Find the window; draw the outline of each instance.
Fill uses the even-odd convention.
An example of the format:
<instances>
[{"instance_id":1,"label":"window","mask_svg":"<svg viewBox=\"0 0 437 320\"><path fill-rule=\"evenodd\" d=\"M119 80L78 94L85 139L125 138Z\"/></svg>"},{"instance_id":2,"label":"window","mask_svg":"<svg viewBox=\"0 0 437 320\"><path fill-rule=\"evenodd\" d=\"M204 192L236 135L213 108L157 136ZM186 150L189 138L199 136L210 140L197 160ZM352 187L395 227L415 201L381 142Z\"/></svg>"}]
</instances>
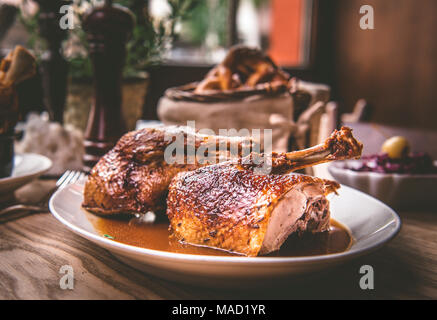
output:
<instances>
[{"instance_id":1,"label":"window","mask_svg":"<svg viewBox=\"0 0 437 320\"><path fill-rule=\"evenodd\" d=\"M169 63L198 64L215 64L221 61L226 54L227 48L235 44L241 44L261 48L271 55L274 61L283 66L287 67L306 66L309 61L309 54L313 0L206 0L200 2L188 18L177 26L180 36L166 56ZM168 9L164 0L150 0L149 5L149 11L152 16L164 15Z\"/></svg>"}]
</instances>

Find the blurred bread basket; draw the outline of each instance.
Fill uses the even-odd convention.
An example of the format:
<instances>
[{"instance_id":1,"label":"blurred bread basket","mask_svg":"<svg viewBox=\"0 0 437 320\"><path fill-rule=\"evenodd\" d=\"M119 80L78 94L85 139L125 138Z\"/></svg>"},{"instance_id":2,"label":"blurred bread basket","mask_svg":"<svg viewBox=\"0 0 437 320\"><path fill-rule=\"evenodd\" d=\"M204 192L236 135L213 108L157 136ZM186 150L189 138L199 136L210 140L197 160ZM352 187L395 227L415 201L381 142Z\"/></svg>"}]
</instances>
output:
<instances>
[{"instance_id":1,"label":"blurred bread basket","mask_svg":"<svg viewBox=\"0 0 437 320\"><path fill-rule=\"evenodd\" d=\"M195 121L196 130L211 129L216 134L220 134L220 129L230 130L235 128L234 135L242 135L242 129L247 129L250 133L254 129L260 129L260 144L263 145L265 129L272 129L272 151L282 152L292 149L302 149L318 142L320 121L322 116L325 112L325 106L330 97L330 88L326 85L307 82L291 77L277 66L270 58L258 49L238 46L231 49L223 61L209 71L205 78L199 82L191 83L177 87L169 88L159 102L158 107L158 117L165 125L187 125L187 121Z\"/></svg>"},{"instance_id":2,"label":"blurred bread basket","mask_svg":"<svg viewBox=\"0 0 437 320\"><path fill-rule=\"evenodd\" d=\"M319 134L320 119L325 112L325 106L330 96L330 88L325 85L301 81L294 78L290 82L290 88L279 85L275 87L261 85L253 89L231 90L223 92L194 93L194 89L198 83L192 83L179 87L169 88L159 102L158 107L158 117L165 125L186 125L188 121L195 121L196 129L212 129L217 135L220 129L234 129L238 131L242 129L261 129L261 139L263 139L263 129L272 129L272 147L273 151L281 152L290 149L297 149L307 147L318 142Z\"/></svg>"}]
</instances>

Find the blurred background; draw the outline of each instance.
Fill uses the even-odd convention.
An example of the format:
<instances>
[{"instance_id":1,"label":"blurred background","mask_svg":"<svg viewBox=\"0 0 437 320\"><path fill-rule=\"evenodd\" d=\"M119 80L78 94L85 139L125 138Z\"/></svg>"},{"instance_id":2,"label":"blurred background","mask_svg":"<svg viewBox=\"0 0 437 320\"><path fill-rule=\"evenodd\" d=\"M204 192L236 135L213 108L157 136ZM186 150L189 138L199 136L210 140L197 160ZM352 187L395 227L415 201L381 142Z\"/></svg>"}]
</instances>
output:
<instances>
[{"instance_id":1,"label":"blurred background","mask_svg":"<svg viewBox=\"0 0 437 320\"><path fill-rule=\"evenodd\" d=\"M56 0L0 0L0 225L37 212L47 212L48 199L56 189L80 181L110 149L130 130L166 125L188 125L187 121L195 121L196 129L211 129L218 135L220 129L236 129L223 134L238 135L261 132L257 141L270 143L273 151L284 152L303 149L325 142L335 129L347 126L364 146L362 159L322 164L306 169L304 173L334 180L374 196L402 213L403 229L398 241L373 260L386 283L378 284L382 297L436 297L436 211L434 199L437 188L437 0ZM76 255L91 257L87 243L62 231L50 216L34 215L33 219L0 228L0 242L11 244L6 252L6 272L0 279L14 279L14 287L0 292L0 297L48 298L59 297L47 273L39 283L35 277L51 270L58 277L57 266ZM95 201L105 207L107 202L118 206L126 196L138 198L134 205L145 209L148 197L163 200L171 177L177 170L160 158L162 145L154 131L144 130L115 152L94 173L99 177L86 193L96 193ZM145 297L190 296L189 291L168 289L146 279ZM365 215L350 225L356 238L368 240L369 225ZM74 198L63 192L67 205L60 208L73 217L81 199L74 185ZM381 208L382 217L372 216L385 225L374 232L375 238L382 239L386 230L395 230ZM362 29L359 24L364 15L373 13L374 29ZM133 276L133 298L141 297L137 275L128 270L124 274ZM307 287L313 293L331 286L337 278L327 274L332 281ZM94 285L90 291L75 291L72 297L99 297ZM344 205L337 202L339 210L352 203L350 214L357 215L347 189ZM334 295L350 297L352 280L347 284ZM46 264L51 241L58 259L51 259L50 269ZM123 281L118 262L111 281ZM105 253L104 260L81 265L111 265ZM368 292L360 290L354 280L354 290L361 291L357 296L369 299ZM140 136L152 143L139 146L136 139ZM155 294L151 286L165 289L163 295ZM370 198L363 206L378 207ZM29 275L15 266L28 266ZM373 11L359 13L364 5ZM150 185L151 196L141 185ZM340 215L348 227L348 215ZM358 268L350 271L355 280ZM94 276L95 272L77 272ZM111 297L105 290L103 298Z\"/></svg>"},{"instance_id":2,"label":"blurred background","mask_svg":"<svg viewBox=\"0 0 437 320\"><path fill-rule=\"evenodd\" d=\"M153 44L146 61L142 61L141 69L148 72L148 90L140 116L145 119L157 119L156 104L167 88L201 79L213 65L221 61L229 47L235 44L243 44L260 47L268 52L274 60L293 76L306 80L325 83L331 86L331 98L338 102L340 113L351 112L357 100L364 97L370 107L369 121L406 127L436 129L437 109L437 91L434 86L437 81L437 40L434 33L437 28L437 2L433 0L421 0L419 5L415 0L368 0L364 3L373 6L375 15L375 30L361 30L359 26L361 0L205 0L198 3L175 19L171 39L158 45ZM43 49L38 28L38 5L32 0L0 0L0 46L3 56L18 43L33 50L38 55ZM64 53L69 63L69 79L83 79L91 76L91 68L80 43L80 34L65 35ZM133 11L143 8L148 10L143 14L159 21L171 14L171 2L163 0L133 1L114 1L127 6ZM20 101L26 111L45 109L41 81L35 80L20 88L20 92L25 91ZM145 58L139 50L130 50L126 69L138 70L139 57ZM88 1L77 1L84 11ZM70 86L68 94L73 94L76 87ZM70 96L66 104L75 100ZM135 28L135 32L142 33L141 29Z\"/></svg>"}]
</instances>

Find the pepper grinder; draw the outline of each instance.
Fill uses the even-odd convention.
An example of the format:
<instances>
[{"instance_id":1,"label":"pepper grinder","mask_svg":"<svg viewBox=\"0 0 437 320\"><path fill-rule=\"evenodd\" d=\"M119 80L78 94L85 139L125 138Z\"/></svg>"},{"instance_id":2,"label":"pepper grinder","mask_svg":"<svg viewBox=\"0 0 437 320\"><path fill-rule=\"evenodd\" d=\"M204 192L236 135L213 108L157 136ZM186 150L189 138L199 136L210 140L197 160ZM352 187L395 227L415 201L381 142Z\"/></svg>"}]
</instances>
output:
<instances>
[{"instance_id":1,"label":"pepper grinder","mask_svg":"<svg viewBox=\"0 0 437 320\"><path fill-rule=\"evenodd\" d=\"M66 98L67 86L68 64L61 52L61 47L62 41L67 37L67 30L62 30L59 23L61 18L60 7L71 2L66 0L34 0L39 5L40 11L38 19L39 31L40 35L46 40L47 46L47 50L42 54L41 61L41 72L44 94L44 103L49 111L52 120L63 123L63 116Z\"/></svg>"},{"instance_id":2,"label":"pepper grinder","mask_svg":"<svg viewBox=\"0 0 437 320\"><path fill-rule=\"evenodd\" d=\"M89 45L89 54L93 65L94 81L94 100L90 111L85 134L84 144L85 148L84 163L84 170L89 172L101 157L111 149L126 130L126 126L122 114L122 72L126 56L126 44L133 30L134 18L129 10L120 6L113 6L111 1L106 1L103 5L94 9L85 17L83 25Z\"/></svg>"}]
</instances>

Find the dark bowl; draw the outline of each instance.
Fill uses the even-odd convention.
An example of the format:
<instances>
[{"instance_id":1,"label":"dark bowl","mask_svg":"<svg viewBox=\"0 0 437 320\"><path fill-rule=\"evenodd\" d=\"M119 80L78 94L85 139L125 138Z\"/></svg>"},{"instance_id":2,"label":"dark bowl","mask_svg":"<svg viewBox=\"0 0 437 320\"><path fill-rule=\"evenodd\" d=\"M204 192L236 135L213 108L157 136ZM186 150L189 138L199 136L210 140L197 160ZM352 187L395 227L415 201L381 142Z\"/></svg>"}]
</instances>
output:
<instances>
[{"instance_id":1,"label":"dark bowl","mask_svg":"<svg viewBox=\"0 0 437 320\"><path fill-rule=\"evenodd\" d=\"M15 135L0 135L0 178L3 178L11 176L13 168L14 160L14 141Z\"/></svg>"}]
</instances>

